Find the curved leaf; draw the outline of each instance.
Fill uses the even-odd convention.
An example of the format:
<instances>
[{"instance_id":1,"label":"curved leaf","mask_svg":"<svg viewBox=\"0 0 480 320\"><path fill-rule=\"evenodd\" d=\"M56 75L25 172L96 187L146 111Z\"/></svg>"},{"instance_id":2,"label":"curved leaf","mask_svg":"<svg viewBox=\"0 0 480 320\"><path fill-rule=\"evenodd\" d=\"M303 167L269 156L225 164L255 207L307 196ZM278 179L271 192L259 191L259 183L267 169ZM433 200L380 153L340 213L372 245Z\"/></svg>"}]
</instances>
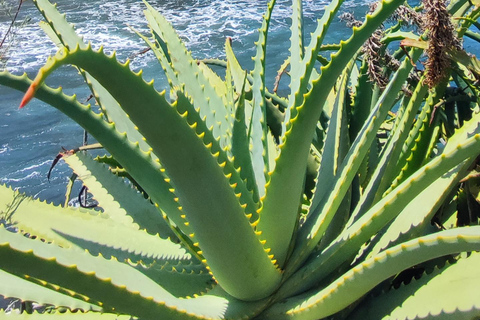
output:
<instances>
[{"instance_id":1,"label":"curved leaf","mask_svg":"<svg viewBox=\"0 0 480 320\"><path fill-rule=\"evenodd\" d=\"M80 72L89 86L96 100L109 121L115 123L116 127L119 132L126 132L129 140L138 142L140 147L143 151L147 152L150 148L129 118L125 114L120 107L118 103L105 88L86 72L80 70ZM48 0L33 0L34 3L44 17L48 24L42 28L53 31L48 33L54 42L58 42L62 45L68 48L73 49L77 47L86 48L87 44L84 43L83 38L77 35L72 25L65 20L65 15L60 14L57 10L55 6L51 4Z\"/></svg>"},{"instance_id":2,"label":"curved leaf","mask_svg":"<svg viewBox=\"0 0 480 320\"><path fill-rule=\"evenodd\" d=\"M254 69L252 72L253 81L251 90L253 98L252 103L252 116L250 120L249 131L248 137L251 143L250 148L252 163L259 196L262 198L265 194L265 186L268 181L269 163L269 155L267 138L268 130L265 91L266 93L265 78L265 68L266 50L268 31L273 10L276 0L269 1L267 12L262 21L262 25L259 31L259 38L256 44L256 54L254 58Z\"/></svg>"},{"instance_id":3,"label":"curved leaf","mask_svg":"<svg viewBox=\"0 0 480 320\"><path fill-rule=\"evenodd\" d=\"M300 230L297 237L299 243L297 251L294 253L292 258L298 263L305 260L322 238L329 225L356 175L356 173L368 151L375 140L377 132L395 101L398 93L412 68L411 59L405 59L376 103L370 114L349 150L337 172L335 179L322 187L330 190L324 198L320 199L317 205L310 208L309 213L311 216ZM420 52L412 55L414 62L420 53Z\"/></svg>"},{"instance_id":4,"label":"curved leaf","mask_svg":"<svg viewBox=\"0 0 480 320\"><path fill-rule=\"evenodd\" d=\"M344 0L335 0L330 2L326 8L322 18L317 21L317 27L312 36L309 45L305 48L302 47L302 42L298 40L303 37L302 32L301 19L299 10L301 10L301 1L294 1L293 8L293 17L291 41L291 72L290 95L287 109L285 111L285 120L283 126L282 135L285 135L289 129L292 120L296 117L297 107L303 104L304 99L304 95L308 90L308 86L311 80L311 75L314 74L314 67L320 48L327 33L329 27ZM330 87L325 87L324 90L328 91Z\"/></svg>"},{"instance_id":5,"label":"curved leaf","mask_svg":"<svg viewBox=\"0 0 480 320\"><path fill-rule=\"evenodd\" d=\"M141 263L133 265L136 269L146 275L176 297L192 297L202 295L206 293L214 287L216 283L212 276L206 268L206 267L200 264L196 264L189 261L185 262L180 260L181 261L158 261L146 266Z\"/></svg>"},{"instance_id":6,"label":"curved leaf","mask_svg":"<svg viewBox=\"0 0 480 320\"><path fill-rule=\"evenodd\" d=\"M18 314L14 312L5 314L0 310L0 317L4 316L10 319L21 320L63 320L75 320L79 319L86 320L94 320L98 319L105 320L136 320L137 318L126 315L119 315L112 313L88 312L83 313L78 311L74 312L66 311L68 312L59 312L59 311L47 313L45 312L36 312L36 311L31 314L25 313Z\"/></svg>"},{"instance_id":7,"label":"curved leaf","mask_svg":"<svg viewBox=\"0 0 480 320\"><path fill-rule=\"evenodd\" d=\"M172 191L172 187L159 164L151 155L140 150L137 144L130 142L127 138L125 134L120 134L115 128L115 124L109 124L103 120L102 115L92 112L91 107L80 104L75 97L71 97L64 95L60 88L55 90L43 85L36 87L36 91L35 96L39 99L50 104L74 120L91 134L101 143L108 146L107 149L110 153L116 155L116 159L142 187L152 199L157 207L161 210L162 214L168 213L168 218L172 220L178 228L179 228L186 234L192 233L191 228L185 225L185 220L181 217L182 213L178 208L178 204L175 200L176 196ZM5 85L24 92L27 91L32 82L26 75L20 76L14 76L5 71L0 73L0 84ZM184 241L185 245L189 246L188 242ZM163 220L163 218L159 215L158 219Z\"/></svg>"},{"instance_id":8,"label":"curved leaf","mask_svg":"<svg viewBox=\"0 0 480 320\"><path fill-rule=\"evenodd\" d=\"M169 237L173 239L175 236L166 221L157 217L161 214L154 205L147 200L136 190L130 185L120 178L111 173L105 166L94 160L85 153L81 152L72 155L64 155L62 158L70 167L87 188L99 205L112 219L116 220L125 225L144 229L151 234L158 234L164 238ZM131 225L135 222L135 226Z\"/></svg>"},{"instance_id":9,"label":"curved leaf","mask_svg":"<svg viewBox=\"0 0 480 320\"><path fill-rule=\"evenodd\" d=\"M139 74L132 73L126 64L120 65L114 57L108 57L101 52L95 52L89 48L85 50L79 49L72 52L62 50L41 69L25 96L22 105L28 102L35 90L54 69L64 64L73 64L87 71L109 90L145 137L164 166L178 197L178 206L186 217L186 223L194 232L187 235L201 247L202 252L217 280L227 292L239 298L248 300L261 298L269 294L277 287L281 276L269 257L244 212L244 207L249 211L248 202L242 204L241 200L252 201L249 193L230 161L205 123L195 111L189 101L179 93L179 98L173 106L149 84L145 83ZM118 158L118 153L111 154Z\"/></svg>"},{"instance_id":10,"label":"curved leaf","mask_svg":"<svg viewBox=\"0 0 480 320\"><path fill-rule=\"evenodd\" d=\"M240 94L236 107L235 120L233 128L231 152L234 158L234 164L239 167L241 176L245 181L247 188L252 191L254 201L259 201L259 195L254 172L251 155L249 148L250 143L247 132L246 114L245 116L246 109L251 109L251 107L246 108L247 102L245 99L245 95L246 77L244 77L244 85ZM255 222L258 218L257 212L254 212L254 217L250 220ZM227 70L231 70L230 66Z\"/></svg>"},{"instance_id":11,"label":"curved leaf","mask_svg":"<svg viewBox=\"0 0 480 320\"><path fill-rule=\"evenodd\" d=\"M208 296L199 297L194 299L178 299L165 290L152 280L133 268L114 259L108 260L100 256L94 257L85 252L78 250L67 250L35 240L31 240L19 234L12 233L0 228L0 254L3 258L0 262L0 266L3 270L18 275L23 274L52 283L99 301L108 309L112 309L121 314L128 314L144 318L189 319L220 318L224 315L228 306L228 301L220 297ZM33 264L37 268L29 268Z\"/></svg>"},{"instance_id":12,"label":"curved leaf","mask_svg":"<svg viewBox=\"0 0 480 320\"><path fill-rule=\"evenodd\" d=\"M73 296L73 294L70 295L52 290L38 284L29 281L23 277L12 274L2 270L0 270L0 283L2 283L2 296L21 299L23 301L33 301L37 303L45 305L46 304L53 305L59 307L66 307L72 310L76 309L80 309L85 311L89 310L102 311L101 307L95 305Z\"/></svg>"},{"instance_id":13,"label":"curved leaf","mask_svg":"<svg viewBox=\"0 0 480 320\"><path fill-rule=\"evenodd\" d=\"M217 93L215 87L211 85L208 77L193 58L168 21L150 5L144 1L150 16L149 22L152 29L164 42L168 50L168 54L171 58L170 63L172 67L176 72L176 76L184 88L186 95L192 98L196 110L205 121L208 128L212 127L212 131L215 139L219 139L220 146L223 149L230 145L231 136L233 123L228 122L229 119L225 102Z\"/></svg>"},{"instance_id":14,"label":"curved leaf","mask_svg":"<svg viewBox=\"0 0 480 320\"><path fill-rule=\"evenodd\" d=\"M119 259L144 260L156 259L175 260L191 260L191 255L186 250L166 239L151 235L141 230L136 229L110 219L108 215L93 211L83 211L69 207L64 208L29 198L1 185L0 188L0 206L7 206L7 210L11 223L23 232L36 236L49 242L53 242L65 248L76 247L87 249L93 254L101 254L105 256L113 256ZM8 208L8 204L14 201L18 196L22 198L14 208Z\"/></svg>"},{"instance_id":15,"label":"curved leaf","mask_svg":"<svg viewBox=\"0 0 480 320\"><path fill-rule=\"evenodd\" d=\"M348 317L355 320L365 319L367 315L376 319L434 319L457 320L469 320L480 316L480 302L477 291L480 284L480 253L471 253L471 257L459 259L455 264L437 268L429 274L425 274L418 280L414 279L407 285L403 285L397 289L392 289L362 303L361 307Z\"/></svg>"},{"instance_id":16,"label":"curved leaf","mask_svg":"<svg viewBox=\"0 0 480 320\"><path fill-rule=\"evenodd\" d=\"M127 314L144 319L227 319L238 320L253 317L266 307L268 300L248 302L238 300L229 295L217 286L204 295L189 299L181 299L174 296L155 282L139 271L126 264L118 262L114 259L108 260L100 256L94 257L83 251L77 250L67 250L35 240L29 239L22 235L10 232L0 227L0 269L13 274L39 279L41 283L51 283L94 300L102 302L102 306L106 311L113 310L120 314ZM32 264L37 267L31 269Z\"/></svg>"},{"instance_id":17,"label":"curved leaf","mask_svg":"<svg viewBox=\"0 0 480 320\"><path fill-rule=\"evenodd\" d=\"M367 16L366 24L359 28L355 28L352 37L348 40L342 43L340 50L335 53L327 66L321 68L321 76L314 81L312 89L305 96L303 104L295 104L297 112L290 122L290 126L285 134L284 141L280 148L281 153L276 162L275 171L271 173L271 178L267 186L265 199L260 214L259 223L257 229L262 232L262 237L271 249L279 264L282 265L287 255L296 225L304 183L304 178L313 135L317 127L326 99L341 73L364 42L372 33L403 1L397 0L389 0L381 3L374 14ZM294 259L301 262L317 244L323 233L318 228L320 221L309 224L299 236L298 251L292 255L299 257ZM309 242L308 249L304 247L303 243L308 236ZM331 197L337 197L337 192L331 192ZM290 264L293 270L297 267L296 263ZM327 205L333 214L336 209ZM348 165L345 165L343 170L347 171ZM350 184L344 187L345 193ZM308 55L308 50L305 55L306 60ZM338 198L343 198L344 193ZM343 199L339 199L339 205ZM287 184L289 188L285 188Z\"/></svg>"},{"instance_id":18,"label":"curved leaf","mask_svg":"<svg viewBox=\"0 0 480 320\"><path fill-rule=\"evenodd\" d=\"M371 252L370 254L375 254L394 244L404 241L423 234L424 230L430 227L433 216L445 201L446 197L451 193L453 188L458 184L459 180L463 177L474 160L474 158L470 158L446 173L432 183L417 195L411 202L406 205L402 211L392 222L387 228L372 239L369 245ZM454 150L460 142L461 143L471 135L480 133L480 128L478 125L480 118L480 114L477 114L472 120L467 123L461 128L450 138L445 147L444 152L448 152ZM436 195L434 198L430 195Z\"/></svg>"},{"instance_id":19,"label":"curved leaf","mask_svg":"<svg viewBox=\"0 0 480 320\"><path fill-rule=\"evenodd\" d=\"M414 174L376 204L361 218L350 227L346 229L324 250L320 252L301 268L290 278L285 283L279 292L300 292L312 286L335 270L345 262L351 261L363 245L401 212L405 206L423 190L441 176L453 168L462 163L468 158L477 156L480 144L480 134L475 134L470 137L460 144L452 151L438 156Z\"/></svg>"},{"instance_id":20,"label":"curved leaf","mask_svg":"<svg viewBox=\"0 0 480 320\"><path fill-rule=\"evenodd\" d=\"M467 227L444 231L407 242L386 250L356 266L324 288L318 291L308 292L300 296L287 299L276 304L263 314L263 319L320 319L333 314L343 309L364 295L382 281L408 268L427 260L454 253L465 251L474 251L480 249L480 227Z\"/></svg>"},{"instance_id":21,"label":"curved leaf","mask_svg":"<svg viewBox=\"0 0 480 320\"><path fill-rule=\"evenodd\" d=\"M406 108L402 114L401 120L394 132L391 133L386 145L383 149L381 156L369 182L364 191L359 203L352 214L350 221L354 221L358 216L362 214L374 203L379 200L391 183L395 176L396 161L392 159L398 159L401 153L403 144L407 138L409 131L408 129L413 125L418 108L427 94L428 87L423 84L423 77L419 82Z\"/></svg>"}]
</instances>

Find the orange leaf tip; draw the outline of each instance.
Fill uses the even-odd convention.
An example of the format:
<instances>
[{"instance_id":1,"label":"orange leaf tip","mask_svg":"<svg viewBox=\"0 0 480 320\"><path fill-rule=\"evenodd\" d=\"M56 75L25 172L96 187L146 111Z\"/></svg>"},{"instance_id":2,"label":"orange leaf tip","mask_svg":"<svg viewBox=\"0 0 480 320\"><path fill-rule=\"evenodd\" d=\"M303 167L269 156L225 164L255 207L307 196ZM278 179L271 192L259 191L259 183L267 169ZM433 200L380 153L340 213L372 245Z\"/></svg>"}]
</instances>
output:
<instances>
[{"instance_id":1,"label":"orange leaf tip","mask_svg":"<svg viewBox=\"0 0 480 320\"><path fill-rule=\"evenodd\" d=\"M19 109L23 108L23 107L31 101L35 94L36 90L36 86L37 86L35 82L33 82L28 89L25 94L20 104Z\"/></svg>"}]
</instances>

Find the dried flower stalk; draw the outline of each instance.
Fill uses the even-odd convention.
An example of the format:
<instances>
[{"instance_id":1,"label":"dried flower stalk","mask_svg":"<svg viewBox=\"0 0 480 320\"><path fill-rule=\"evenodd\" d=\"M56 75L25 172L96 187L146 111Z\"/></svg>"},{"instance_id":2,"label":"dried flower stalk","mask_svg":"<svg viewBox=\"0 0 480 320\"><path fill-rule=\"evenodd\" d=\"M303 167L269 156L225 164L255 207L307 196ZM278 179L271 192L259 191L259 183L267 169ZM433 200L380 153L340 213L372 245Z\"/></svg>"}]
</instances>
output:
<instances>
[{"instance_id":1,"label":"dried flower stalk","mask_svg":"<svg viewBox=\"0 0 480 320\"><path fill-rule=\"evenodd\" d=\"M425 10L424 19L424 27L428 34L428 47L426 51L427 61L425 65L426 73L425 83L431 88L443 81L448 74L447 70L450 68L450 60L447 54L449 50L456 49L461 49L461 44L456 35L455 29L450 19L450 16L446 8L444 0L423 0Z\"/></svg>"}]
</instances>

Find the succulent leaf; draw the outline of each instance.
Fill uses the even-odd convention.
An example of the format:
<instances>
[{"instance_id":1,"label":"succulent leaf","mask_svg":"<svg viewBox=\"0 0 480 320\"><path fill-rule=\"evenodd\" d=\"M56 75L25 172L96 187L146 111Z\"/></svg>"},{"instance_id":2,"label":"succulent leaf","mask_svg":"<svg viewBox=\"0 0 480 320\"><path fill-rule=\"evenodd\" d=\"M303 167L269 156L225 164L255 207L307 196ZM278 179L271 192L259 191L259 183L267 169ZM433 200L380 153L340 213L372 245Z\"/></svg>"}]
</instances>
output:
<instances>
[{"instance_id":1,"label":"succulent leaf","mask_svg":"<svg viewBox=\"0 0 480 320\"><path fill-rule=\"evenodd\" d=\"M85 44L66 20L48 0L33 0L47 21L42 27L61 49L41 68L35 80L0 71L0 84L25 92L22 108L35 96L66 114L91 133L109 154L95 159L86 154L87 147L60 153L56 160L63 158L74 171L65 192L68 200L74 180L81 180L98 203L98 209L79 209L56 206L29 198L0 185L0 281L9 287L0 294L43 304L42 311L9 315L20 318L55 318L196 319L265 319L466 318L480 315L477 294L465 286L476 283L480 232L478 225L480 121L478 80L480 76L478 61L456 46L442 55L453 67L440 70L445 80L428 91L418 59L429 43L419 39L421 8L413 9L401 0L378 0L362 23L346 13L339 17L354 22L350 39L331 45L324 43L343 0L331 1L305 47L302 0L292 1L289 56L280 68L272 94L266 89L266 50L276 0L270 1L259 32L252 72L244 70L235 56L230 38L225 42L226 59L195 60L166 18L145 1L150 36L137 33L156 55L171 88L168 98L125 63ZM101 106L100 113L42 82L62 65L73 65L81 72ZM450 20L450 40L467 36L480 15L479 1L453 0L439 21ZM276 95L283 74L290 77L289 99ZM381 74L384 86L370 83L371 70ZM442 26L431 18L433 0L428 2L430 30ZM383 28L390 14L398 23L387 29ZM392 55L387 52L399 42L401 47ZM451 287L456 297L441 296ZM403 25L415 19L417 27Z\"/></svg>"},{"instance_id":2,"label":"succulent leaf","mask_svg":"<svg viewBox=\"0 0 480 320\"><path fill-rule=\"evenodd\" d=\"M425 188L445 173L463 162L471 151L480 143L480 134L475 134L453 150L434 159L400 185L371 208L356 222L342 232L326 249L319 253L287 280L279 291L298 292L305 289L318 282L341 266L346 261L352 261L361 246L384 227L401 212L403 208Z\"/></svg>"},{"instance_id":3,"label":"succulent leaf","mask_svg":"<svg viewBox=\"0 0 480 320\"><path fill-rule=\"evenodd\" d=\"M473 319L480 314L480 307L475 290L478 286L480 276L478 266L480 262L479 254L474 252L468 257L462 257L455 263L437 267L432 271L422 275L420 279L413 279L409 284L403 284L398 288L392 288L374 299L369 299L367 303L363 304L351 319L362 319L367 314L378 319L393 319L398 318L421 319L445 319L449 320L458 319ZM430 298L435 295L435 299Z\"/></svg>"},{"instance_id":4,"label":"succulent leaf","mask_svg":"<svg viewBox=\"0 0 480 320\"><path fill-rule=\"evenodd\" d=\"M154 235L157 234L164 238L169 237L176 237L166 222L159 223L158 215L160 214L156 207L147 200L136 190L124 180L113 175L105 166L94 160L85 153L81 152L71 155L66 155L61 158L69 165L77 176L88 189L98 203L98 206L104 209L108 216L121 223L138 229L139 227ZM135 222L135 226L131 225Z\"/></svg>"},{"instance_id":5,"label":"succulent leaf","mask_svg":"<svg viewBox=\"0 0 480 320\"><path fill-rule=\"evenodd\" d=\"M205 121L209 128L213 126L213 134L216 139L220 139L220 144L223 149L230 144L232 128L233 123L228 123L228 116L224 101L216 92L215 87L209 82L208 77L198 65L186 48L168 21L161 15L150 5L145 0L144 2L153 19L150 19L150 26L154 32L160 32L158 35L165 43L168 50L168 56L172 57L170 61L172 67L176 74L178 79L184 87L186 95L191 97L196 110Z\"/></svg>"},{"instance_id":6,"label":"succulent leaf","mask_svg":"<svg viewBox=\"0 0 480 320\"><path fill-rule=\"evenodd\" d=\"M244 77L244 83L236 106L235 121L233 128L232 143L232 154L234 158L234 165L240 168L240 174L248 189L252 191L253 195L253 199L255 202L259 202L259 195L254 172L251 155L249 148L249 139L247 134L246 111L248 102L245 98L246 93L245 90L247 83L246 77ZM258 219L258 215L255 210L253 222Z\"/></svg>"},{"instance_id":7,"label":"succulent leaf","mask_svg":"<svg viewBox=\"0 0 480 320\"><path fill-rule=\"evenodd\" d=\"M409 129L414 122L417 111L424 98L427 93L427 87L420 80L406 108L402 113L401 121L397 125L383 150L380 158L371 179L365 189L360 204L353 212L350 221L354 221L357 217L363 213L374 203L380 199L389 186L395 175L396 162L392 160L400 157L404 143L408 136Z\"/></svg>"},{"instance_id":8,"label":"succulent leaf","mask_svg":"<svg viewBox=\"0 0 480 320\"><path fill-rule=\"evenodd\" d=\"M306 223L299 232L299 241L306 242L305 246L295 254L294 258L303 261L319 242L345 195L349 189L350 184L355 177L356 173L372 143L376 137L377 132L395 101L398 92L409 73L412 67L410 59L406 59L376 103L363 127L355 140L352 144L339 169L335 180L329 185L324 187L334 191L329 193L315 207L311 207L310 212L312 216Z\"/></svg>"},{"instance_id":9,"label":"succulent leaf","mask_svg":"<svg viewBox=\"0 0 480 320\"><path fill-rule=\"evenodd\" d=\"M419 193L401 212L388 227L385 231L376 236L377 239L373 239L369 245L371 251L370 254L375 254L394 244L409 240L413 237L423 235L426 229L430 227L433 216L441 206L471 165L474 159L466 159L464 162L446 173ZM451 137L445 147L444 152L448 152L455 149L457 145L472 135L480 132L478 125L479 115L466 124ZM436 194L436 197L429 197L430 194Z\"/></svg>"},{"instance_id":10,"label":"succulent leaf","mask_svg":"<svg viewBox=\"0 0 480 320\"><path fill-rule=\"evenodd\" d=\"M214 287L216 283L212 276L204 265L195 263L190 261L185 262L185 261L180 260L178 261L167 261L163 262L159 261L147 266L139 263L134 266L137 270L144 274L164 288L173 295L177 297L192 297L202 295L206 293Z\"/></svg>"},{"instance_id":11,"label":"succulent leaf","mask_svg":"<svg viewBox=\"0 0 480 320\"><path fill-rule=\"evenodd\" d=\"M134 320L139 319L128 315L119 315L115 313L88 312L82 312L78 311L74 312L61 310L63 311L59 311L46 313L45 312L33 311L33 313L25 313L27 312L19 313L11 312L7 314L0 310L0 317L4 316L13 319L30 320L34 320L38 319L43 320L48 320L52 319L56 320L61 319L68 320L89 319L93 320L97 319L106 320Z\"/></svg>"},{"instance_id":12,"label":"succulent leaf","mask_svg":"<svg viewBox=\"0 0 480 320\"><path fill-rule=\"evenodd\" d=\"M116 158L123 166L151 197L155 204L163 213L168 212L168 216L175 224L179 228L186 234L193 233L189 227L184 225L185 220L181 217L182 213L178 208L178 204L175 200L176 195L172 191L172 186L167 182L167 178L161 170L160 165L147 153L142 152L137 145L129 141L125 136L117 132L114 124L108 124L102 119L102 115L96 114L92 112L90 106L85 106L81 104L73 97L69 97L63 94L60 89L52 89L44 85L40 85L37 89L35 96L39 99L43 100L64 113L76 121L102 144L107 146L106 148L111 154L115 154ZM22 91L27 91L32 82L26 75L20 77L12 75L5 71L0 73L0 83ZM159 215L159 224L164 219Z\"/></svg>"},{"instance_id":13,"label":"succulent leaf","mask_svg":"<svg viewBox=\"0 0 480 320\"><path fill-rule=\"evenodd\" d=\"M265 189L268 178L267 174L270 170L269 165L269 155L267 139L268 130L267 121L267 110L265 92L265 69L266 47L268 31L272 12L277 0L273 0L269 2L267 13L264 17L261 28L259 30L259 38L256 44L256 54L254 58L254 69L252 72L253 81L252 88L252 94L253 98L252 105L252 113L251 122L249 126L249 138L251 141L251 158L258 190L260 198L265 195Z\"/></svg>"},{"instance_id":14,"label":"succulent leaf","mask_svg":"<svg viewBox=\"0 0 480 320\"><path fill-rule=\"evenodd\" d=\"M178 299L140 272L114 259L108 260L100 256L94 257L85 252L74 250L67 250L35 240L28 239L21 235L9 232L0 227L0 253L4 258L1 263L2 269L13 274L20 275L27 274L32 277L56 284L67 289L72 290L97 301L102 301L103 308L107 310L113 308L119 313L148 318L163 317L170 319L187 319L220 318L225 312L228 302L220 297L208 296L199 297L194 299ZM35 264L34 269L28 267Z\"/></svg>"},{"instance_id":15,"label":"succulent leaf","mask_svg":"<svg viewBox=\"0 0 480 320\"><path fill-rule=\"evenodd\" d=\"M328 191L328 188L321 187L334 179L349 149L350 143L350 136L349 138L346 104L348 92L348 80L354 64L352 62L345 70L336 89L338 92L335 96L335 101L331 107L332 111L329 123L326 132L320 165L316 179L317 183L317 188L314 193L310 207L316 206ZM328 243L336 237L343 228L347 220L350 213L350 206L351 198L347 195L340 206L333 219L329 229L323 239L324 243Z\"/></svg>"},{"instance_id":16,"label":"succulent leaf","mask_svg":"<svg viewBox=\"0 0 480 320\"><path fill-rule=\"evenodd\" d=\"M87 211L73 208L63 208L29 198L3 186L0 188L1 202L2 206L7 206L16 199L21 199L9 215L9 220L21 231L38 237L48 242L53 242L65 248L78 247L85 249L96 255L113 256L120 260L129 259L136 261L156 259L161 260L192 260L191 255L178 245L167 239L162 239L157 236L150 235L122 222L112 219L106 214L91 210Z\"/></svg>"},{"instance_id":17,"label":"succulent leaf","mask_svg":"<svg viewBox=\"0 0 480 320\"><path fill-rule=\"evenodd\" d=\"M337 312L346 307L364 294L366 287L370 289L386 279L407 268L427 260L449 254L464 251L475 251L480 249L480 227L464 227L440 232L406 242L382 252L354 267L329 285L317 292L313 291L300 296L287 299L273 306L263 315L265 319L303 319L324 318Z\"/></svg>"},{"instance_id":18,"label":"succulent leaf","mask_svg":"<svg viewBox=\"0 0 480 320\"><path fill-rule=\"evenodd\" d=\"M285 111L284 129L282 131L282 135L285 135L289 129L290 124L290 120L296 117L297 107L303 104L304 98L304 94L308 92L308 87L321 44L322 44L328 28L344 0L336 0L330 2L326 8L322 18L317 21L317 27L312 35L310 43L305 49L301 48L302 44L299 40L303 36L301 33L301 18L298 11L302 9L299 1L294 2L291 44L291 81L290 86L291 94L290 94L288 107Z\"/></svg>"},{"instance_id":19,"label":"succulent leaf","mask_svg":"<svg viewBox=\"0 0 480 320\"><path fill-rule=\"evenodd\" d=\"M392 184L387 192L409 177L409 175L423 165L426 158L430 156L427 146L431 143L438 122L434 114L435 107L443 93L445 88L444 84L440 87L438 87L430 93L414 127L410 132L403 149L404 150L397 164L397 172L399 172L395 180Z\"/></svg>"},{"instance_id":20,"label":"succulent leaf","mask_svg":"<svg viewBox=\"0 0 480 320\"><path fill-rule=\"evenodd\" d=\"M0 270L0 280L2 284L2 295L5 297L13 297L21 299L23 301L35 301L36 303L65 307L72 309L90 310L101 311L100 307L78 298L71 295L52 290L51 289L27 280L25 277L20 276L9 273L3 270Z\"/></svg>"},{"instance_id":21,"label":"succulent leaf","mask_svg":"<svg viewBox=\"0 0 480 320\"><path fill-rule=\"evenodd\" d=\"M126 65L119 64L114 57L108 57L89 48L85 50L77 48L74 52L61 51L42 68L30 88L37 88L53 69L67 63L74 64L87 71L108 89L143 134L164 166L179 199L179 206L186 215L187 224L193 228L194 241L200 243L204 255L219 282L224 282L223 287L232 294L245 299L250 299L271 293L280 282L280 274L271 261L247 218L232 186L226 176L230 175L237 181L235 185L246 191L244 197L249 194L229 160L210 131L187 99L178 94L179 98L175 104L171 106L152 86L148 84L138 75L131 72ZM261 282L254 275L261 271L264 275ZM158 135L157 127L163 128L163 135ZM240 243L234 240L241 236L245 241ZM111 74L116 74L116 81L112 81ZM228 227L232 225L237 227L233 230ZM223 254L212 254L220 250ZM136 108L139 104L145 107ZM238 237L233 235L238 232Z\"/></svg>"},{"instance_id":22,"label":"succulent leaf","mask_svg":"<svg viewBox=\"0 0 480 320\"><path fill-rule=\"evenodd\" d=\"M116 127L119 132L126 132L129 139L134 142L137 141L140 147L143 151L147 152L150 148L129 118L125 114L117 102L105 88L86 72L80 70L91 90L95 98L109 122L115 123ZM47 21L48 25L44 25L44 30L48 28L50 37L53 41L59 44L68 48L73 49L77 47L83 48L87 47L82 38L76 34L72 25L65 20L65 16L60 14L52 4L47 0L35 0L34 3Z\"/></svg>"},{"instance_id":23,"label":"succulent leaf","mask_svg":"<svg viewBox=\"0 0 480 320\"><path fill-rule=\"evenodd\" d=\"M146 43L153 52L160 63L163 69L168 81L170 86L176 90L181 87L178 79L176 74L171 65L167 50L163 41L153 30L154 26L151 26L152 30L151 29L152 33L156 40L156 44L150 39L145 36L139 32L135 31L138 36ZM147 21L154 19L149 11L144 11Z\"/></svg>"}]
</instances>

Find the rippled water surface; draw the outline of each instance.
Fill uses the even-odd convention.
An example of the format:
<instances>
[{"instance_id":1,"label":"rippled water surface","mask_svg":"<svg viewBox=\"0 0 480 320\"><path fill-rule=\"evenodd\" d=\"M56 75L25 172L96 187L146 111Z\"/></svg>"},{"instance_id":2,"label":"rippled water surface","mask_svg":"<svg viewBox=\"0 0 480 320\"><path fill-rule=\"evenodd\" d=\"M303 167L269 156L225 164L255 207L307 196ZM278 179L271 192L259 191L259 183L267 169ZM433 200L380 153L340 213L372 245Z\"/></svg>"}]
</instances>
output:
<instances>
[{"instance_id":1,"label":"rippled water surface","mask_svg":"<svg viewBox=\"0 0 480 320\"><path fill-rule=\"evenodd\" d=\"M83 130L72 121L55 109L35 100L22 110L17 109L22 95L11 89L0 86L0 183L5 183L37 197L58 203L63 201L62 196L70 172L64 163L55 169L51 179L47 182L47 173L53 159L63 146L69 150L82 144ZM174 26L196 58L222 57L225 37L233 38L233 47L243 67L251 70L254 44L267 1L229 0L178 0L156 1L150 0L150 4L160 11ZM117 51L120 61L129 57L147 47L130 28L146 33L147 29L143 16L144 4L138 0L86 1L58 0L58 9L66 14L68 21L74 24L78 33L98 48L102 43L107 52ZM33 77L50 54L54 54L56 49L39 27L40 16L32 2L26 1L22 6L19 22L28 16L29 21L20 29L15 43L10 53L7 69L16 74L26 73ZM288 54L290 2L278 0L270 29L267 65L267 84L271 88L276 71ZM62 86L68 94L76 93L79 101L84 102L89 94L81 79L72 67L63 67L49 77L46 83L54 87ZM136 56L132 64L133 69L144 69L144 78L156 80L156 84L160 89L166 86L161 70L152 54ZM311 1L304 1L306 29L313 31L327 1ZM349 36L350 31L342 22L335 20L328 41L336 42ZM357 13L360 18L367 11L365 3L352 0L345 3L343 10ZM6 31L10 22L8 15L0 11L0 36ZM8 0L14 4L19 1Z\"/></svg>"}]
</instances>

